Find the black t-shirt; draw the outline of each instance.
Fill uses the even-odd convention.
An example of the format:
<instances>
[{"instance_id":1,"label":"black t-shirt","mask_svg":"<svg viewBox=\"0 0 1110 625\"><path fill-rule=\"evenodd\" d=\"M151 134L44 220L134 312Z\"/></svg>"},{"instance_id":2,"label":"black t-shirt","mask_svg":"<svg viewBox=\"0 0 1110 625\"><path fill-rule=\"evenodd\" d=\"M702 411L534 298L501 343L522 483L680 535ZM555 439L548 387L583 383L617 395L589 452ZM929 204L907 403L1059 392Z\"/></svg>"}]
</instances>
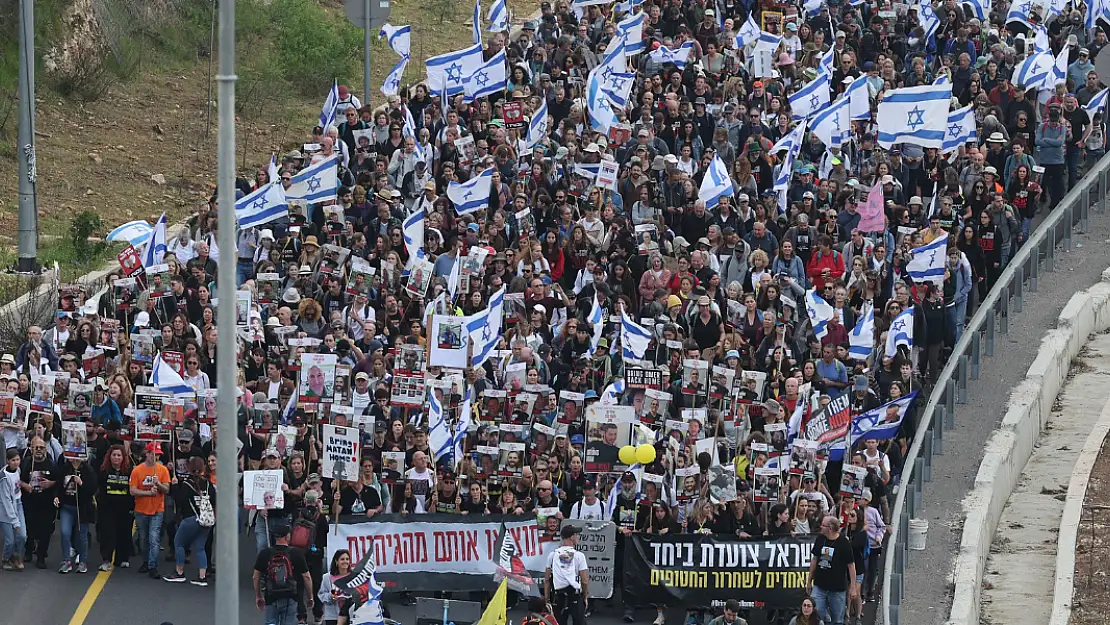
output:
<instances>
[{"instance_id":1,"label":"black t-shirt","mask_svg":"<svg viewBox=\"0 0 1110 625\"><path fill-rule=\"evenodd\" d=\"M341 507L341 514L365 514L367 510L379 508L383 503L377 490L369 486L363 486L361 492L356 492L353 488L345 487L341 490L339 503Z\"/></svg>"},{"instance_id":2,"label":"black t-shirt","mask_svg":"<svg viewBox=\"0 0 1110 625\"><path fill-rule=\"evenodd\" d=\"M297 583L308 570L308 566L303 551L286 545L277 545L263 549L257 556L254 569L260 573L265 600L268 604L272 604L279 600L286 599L296 599L296 593ZM272 556L276 553L284 553L289 559L292 566L291 585L294 590L285 592L273 591L269 586L269 572Z\"/></svg>"},{"instance_id":3,"label":"black t-shirt","mask_svg":"<svg viewBox=\"0 0 1110 625\"><path fill-rule=\"evenodd\" d=\"M823 535L819 535L814 542L812 553L817 562L813 580L815 586L830 592L842 592L848 590L848 565L854 563L854 555L852 545L849 539L841 533L839 537L831 541Z\"/></svg>"}]
</instances>

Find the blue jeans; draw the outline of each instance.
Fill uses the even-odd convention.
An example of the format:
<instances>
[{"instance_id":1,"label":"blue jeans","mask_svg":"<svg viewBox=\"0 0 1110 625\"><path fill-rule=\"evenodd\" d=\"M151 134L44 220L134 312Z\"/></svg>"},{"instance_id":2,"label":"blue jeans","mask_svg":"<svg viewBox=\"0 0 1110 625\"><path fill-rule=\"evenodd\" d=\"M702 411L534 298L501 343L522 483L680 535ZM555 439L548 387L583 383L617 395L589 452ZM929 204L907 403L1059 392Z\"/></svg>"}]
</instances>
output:
<instances>
[{"instance_id":1,"label":"blue jeans","mask_svg":"<svg viewBox=\"0 0 1110 625\"><path fill-rule=\"evenodd\" d=\"M1023 218L1021 225L1021 241L1023 245L1028 239L1030 234L1031 226L1033 222L1033 218Z\"/></svg>"},{"instance_id":2,"label":"blue jeans","mask_svg":"<svg viewBox=\"0 0 1110 625\"><path fill-rule=\"evenodd\" d=\"M61 547L64 561L71 560L69 555L71 548L75 549L80 562L88 563L88 541L89 523L84 519L79 519L78 507L69 505L63 505L60 511L61 533ZM76 540L74 541L73 531L76 525L77 531Z\"/></svg>"},{"instance_id":3,"label":"blue jeans","mask_svg":"<svg viewBox=\"0 0 1110 625\"><path fill-rule=\"evenodd\" d=\"M297 603L295 599L279 599L275 603L266 605L264 611L264 625L297 625Z\"/></svg>"},{"instance_id":4,"label":"blue jeans","mask_svg":"<svg viewBox=\"0 0 1110 625\"><path fill-rule=\"evenodd\" d=\"M241 286L246 281L252 278L254 273L254 265L252 260L246 260L238 259L236 267L237 275L237 286Z\"/></svg>"},{"instance_id":5,"label":"blue jeans","mask_svg":"<svg viewBox=\"0 0 1110 625\"><path fill-rule=\"evenodd\" d=\"M1068 181L1068 190L1074 187L1076 182L1080 157L1080 152L1078 148L1074 148L1067 151L1065 159L1067 169Z\"/></svg>"},{"instance_id":6,"label":"blue jeans","mask_svg":"<svg viewBox=\"0 0 1110 625\"><path fill-rule=\"evenodd\" d=\"M958 342L963 334L967 310L967 298L961 302L957 302L946 308L946 313L948 324L951 327L954 334L953 345Z\"/></svg>"},{"instance_id":7,"label":"blue jeans","mask_svg":"<svg viewBox=\"0 0 1110 625\"><path fill-rule=\"evenodd\" d=\"M163 519L163 513L148 515L136 512L135 519L139 541L137 554L141 557L145 554L147 567L155 570L157 566Z\"/></svg>"},{"instance_id":8,"label":"blue jeans","mask_svg":"<svg viewBox=\"0 0 1110 625\"><path fill-rule=\"evenodd\" d=\"M205 551L205 545L211 528L201 526L194 515L184 519L177 528L174 544L175 550L175 563L178 568L183 568L185 563L185 553L187 548L191 550L197 560L198 569L204 570L208 569L207 555Z\"/></svg>"},{"instance_id":9,"label":"blue jeans","mask_svg":"<svg viewBox=\"0 0 1110 625\"><path fill-rule=\"evenodd\" d=\"M0 532L2 532L4 544L2 560L6 561L14 555L22 556L26 545L27 537L27 526L25 520L24 512L21 500L16 502L16 507L19 529L15 530L15 524L11 523L0 523Z\"/></svg>"},{"instance_id":10,"label":"blue jeans","mask_svg":"<svg viewBox=\"0 0 1110 625\"><path fill-rule=\"evenodd\" d=\"M815 605L815 614L825 623L831 625L843 625L846 611L846 591L826 591L815 585L811 594Z\"/></svg>"}]
</instances>

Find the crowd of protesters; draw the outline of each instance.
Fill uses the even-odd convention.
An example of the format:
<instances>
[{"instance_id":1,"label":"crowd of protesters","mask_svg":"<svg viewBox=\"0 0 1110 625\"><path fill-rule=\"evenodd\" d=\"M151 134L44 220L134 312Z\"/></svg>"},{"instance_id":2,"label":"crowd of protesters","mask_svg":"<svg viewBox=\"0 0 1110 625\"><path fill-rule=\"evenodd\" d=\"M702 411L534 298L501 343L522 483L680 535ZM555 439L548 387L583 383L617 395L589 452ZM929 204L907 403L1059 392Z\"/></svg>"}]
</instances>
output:
<instances>
[{"instance_id":1,"label":"crowd of protesters","mask_svg":"<svg viewBox=\"0 0 1110 625\"><path fill-rule=\"evenodd\" d=\"M1108 41L1102 27L1085 28L1082 4L1044 21L1054 52L1071 45L1065 84L1054 91L1016 89L1010 76L1033 38L1027 25L1006 21L1006 3L996 3L987 21L952 0L934 7L942 26L926 39L914 4L825 2L810 15L794 4L644 0L646 52L628 59L636 78L630 103L608 135L593 130L584 99L584 80L626 16L609 6L542 2L540 15L516 32L487 35L487 59L504 47L511 68L509 90L468 103L416 84L372 107L341 89L336 125L305 134L314 151L284 153L277 171L286 186L300 169L336 154L340 161L337 200L293 207L289 216L237 233L235 250L218 250L215 195L168 241L164 290L116 288L122 269L101 295L63 286L53 328L28 327L25 343L0 359L6 464L0 494L4 571L55 568L63 574L130 567L154 578L205 586L212 580L213 518L216 493L215 426L203 403L213 396L217 367L238 366L240 469L282 469L285 507L243 511L257 548L255 595L269 622L344 622L348 615L330 582L353 566L346 550L325 563L327 526L333 515L501 514L614 521L621 535L703 533L757 536L816 535L811 598L776 619L804 624L852 622L879 593L879 563L904 456L916 428L912 407L895 439L861 441L842 461L868 469L863 497L840 496L841 462L786 477L777 502L753 501L753 472L775 426L845 393L855 415L930 386L976 305L1027 237L1037 212L1051 209L1106 147L1105 123L1082 108L1102 89L1092 61ZM780 155L769 149L794 127L787 95L815 77L821 56L833 50L832 99L853 79L866 75L872 108L886 91L948 76L960 106L973 104L979 139L946 154L905 143L880 149L873 122L857 121L843 146L827 146L810 134L796 159L783 207L773 182ZM507 296L498 350L480 366L449 370L428 363L430 314L475 315L504 287ZM591 429L584 416L595 402L633 405L658 454L637 473L587 461L588 445L629 446ZM142 389L152 387L149 343L157 354L181 354L180 378L197 393L165 437L138 436ZM454 425L468 396L473 417L461 459L431 451L427 407L391 404L398 373L425 378ZM237 263L240 293L248 300L235 354L217 354L214 287L218 261ZM360 426L363 445L358 472L343 480L321 476L321 423ZM302 405L297 355L332 354L349 377L330 386L332 404ZM736 49L734 36L750 14L763 30L783 37L769 76L752 76L748 49ZM460 216L446 194L449 185L494 169L487 208ZM530 150L520 149L526 130L506 127L501 106L514 99L529 116L546 99L549 131ZM947 235L944 277L915 283L905 269L912 250ZM726 162L734 188L709 209L699 195L706 169L717 156ZM627 361L621 339L621 313L651 328L653 339L644 357ZM404 224L417 210L425 213L421 252L431 264L431 284L417 278ZM886 228L862 233L859 209L873 185L882 185ZM710 498L706 475L716 464L736 468L736 495L730 502ZM486 468L477 449L524 442L506 477ZM870 310L874 312L874 344L866 359L851 355L849 334ZM888 354L886 333L894 318L913 308L912 344ZM581 181L581 164L618 163L615 191ZM628 623L642 610L664 625L664 609L622 602L615 608L591 601L590 611L619 610ZM818 335L804 303L811 289L835 310ZM694 44L685 67L653 61L651 50ZM659 372L651 392L626 386L629 368ZM732 388L690 383L696 360ZM271 181L265 168L236 182L242 196ZM312 543L298 545L290 530L305 518L316 526ZM353 285L351 268L359 258L374 270L368 284ZM731 602L712 623L737 623L739 606ZM274 559L289 563L287 584L273 583ZM662 488L645 488L643 473L665 476ZM602 308L600 341L590 320L595 303ZM457 264L477 260L460 281ZM338 266L328 251L347 250ZM100 554L91 556L92 527ZM50 552L56 529L62 549Z\"/></svg>"}]
</instances>

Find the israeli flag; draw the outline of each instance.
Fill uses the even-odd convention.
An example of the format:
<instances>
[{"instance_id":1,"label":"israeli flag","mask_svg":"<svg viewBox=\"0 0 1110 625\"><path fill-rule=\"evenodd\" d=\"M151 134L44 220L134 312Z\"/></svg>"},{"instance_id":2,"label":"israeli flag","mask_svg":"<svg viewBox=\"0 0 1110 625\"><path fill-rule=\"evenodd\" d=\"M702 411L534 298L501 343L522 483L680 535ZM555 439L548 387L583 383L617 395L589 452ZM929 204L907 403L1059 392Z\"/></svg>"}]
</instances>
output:
<instances>
[{"instance_id":1,"label":"israeli flag","mask_svg":"<svg viewBox=\"0 0 1110 625\"><path fill-rule=\"evenodd\" d=\"M464 79L464 85L465 101L470 102L482 97L486 97L496 93L505 91L508 78L506 52L504 47L471 76Z\"/></svg>"},{"instance_id":2,"label":"israeli flag","mask_svg":"<svg viewBox=\"0 0 1110 625\"><path fill-rule=\"evenodd\" d=\"M598 130L607 135L613 124L619 123L619 119L613 110L612 104L602 91L603 75L606 66L600 65L588 74L587 83L587 107L592 128Z\"/></svg>"},{"instance_id":3,"label":"israeli flag","mask_svg":"<svg viewBox=\"0 0 1110 625\"><path fill-rule=\"evenodd\" d=\"M438 461L453 450L453 436L442 406L436 397L436 392L429 392L428 405L428 421L429 425L428 442L434 461Z\"/></svg>"},{"instance_id":4,"label":"israeli flag","mask_svg":"<svg viewBox=\"0 0 1110 625\"><path fill-rule=\"evenodd\" d=\"M831 73L821 72L817 77L788 97L794 121L798 121L809 117L828 106L831 101L830 93L831 81Z\"/></svg>"},{"instance_id":5,"label":"israeli flag","mask_svg":"<svg viewBox=\"0 0 1110 625\"><path fill-rule=\"evenodd\" d=\"M472 19L473 23L472 28L472 43L480 46L482 42L481 29L481 13L480 0L475 0L475 4Z\"/></svg>"},{"instance_id":6,"label":"israeli flag","mask_svg":"<svg viewBox=\"0 0 1110 625\"><path fill-rule=\"evenodd\" d=\"M1053 89L1058 85L1065 84L1070 49L1070 45L1066 41L1059 54L1055 57L1055 61L1049 72L1043 84L1043 89Z\"/></svg>"},{"instance_id":7,"label":"israeli flag","mask_svg":"<svg viewBox=\"0 0 1110 625\"><path fill-rule=\"evenodd\" d=\"M784 150L788 152L783 159L777 171L773 188L777 191L784 191L788 189L794 166L794 161L802 146L807 125L807 121L803 120L789 132L780 139L771 149L770 154L776 154Z\"/></svg>"},{"instance_id":8,"label":"israeli flag","mask_svg":"<svg viewBox=\"0 0 1110 625\"><path fill-rule=\"evenodd\" d=\"M449 96L464 92L464 78L474 75L484 63L483 46L479 43L465 49L428 58L425 63L427 70L427 81L430 89L437 92L445 90Z\"/></svg>"},{"instance_id":9,"label":"israeli flag","mask_svg":"<svg viewBox=\"0 0 1110 625\"><path fill-rule=\"evenodd\" d=\"M379 89L384 96L398 95L404 72L410 59L408 56L403 56L392 69L383 82Z\"/></svg>"},{"instance_id":10,"label":"israeli flag","mask_svg":"<svg viewBox=\"0 0 1110 625\"><path fill-rule=\"evenodd\" d=\"M870 89L866 76L861 76L853 81L846 90L845 95L849 102L848 106L850 119L853 121L862 121L871 119L870 94Z\"/></svg>"},{"instance_id":11,"label":"israeli flag","mask_svg":"<svg viewBox=\"0 0 1110 625\"><path fill-rule=\"evenodd\" d=\"M915 283L932 282L939 285L944 282L945 267L947 256L948 233L944 233L931 242L911 251L912 258L906 265L906 271Z\"/></svg>"},{"instance_id":12,"label":"israeli flag","mask_svg":"<svg viewBox=\"0 0 1110 625\"><path fill-rule=\"evenodd\" d=\"M414 153L419 162L427 163L428 161L420 142L415 133L415 123L408 107L403 105L402 108L405 118L402 127L402 135L407 138L411 138L414 143Z\"/></svg>"},{"instance_id":13,"label":"israeli flag","mask_svg":"<svg viewBox=\"0 0 1110 625\"><path fill-rule=\"evenodd\" d=\"M914 308L911 307L904 310L894 319L888 332L885 350L885 356L888 358L894 358L897 354L897 350L899 346L904 346L911 350L913 346L914 318Z\"/></svg>"},{"instance_id":14,"label":"israeli flag","mask_svg":"<svg viewBox=\"0 0 1110 625\"><path fill-rule=\"evenodd\" d=\"M818 295L816 289L812 288L807 291L805 297L805 303L807 314L810 320L814 334L818 340L822 339L828 333L827 324L833 318L835 311L832 305L826 302L822 297Z\"/></svg>"},{"instance_id":15,"label":"israeli flag","mask_svg":"<svg viewBox=\"0 0 1110 625\"><path fill-rule=\"evenodd\" d=\"M622 308L621 313L621 340L622 356L625 361L632 360L643 360L652 340L652 335L650 331L636 323L629 318Z\"/></svg>"},{"instance_id":16,"label":"israeli flag","mask_svg":"<svg viewBox=\"0 0 1110 625\"><path fill-rule=\"evenodd\" d=\"M827 108L816 115L810 120L809 129L828 147L838 147L851 135L850 99L842 95Z\"/></svg>"},{"instance_id":17,"label":"israeli flag","mask_svg":"<svg viewBox=\"0 0 1110 625\"><path fill-rule=\"evenodd\" d=\"M1085 28L1089 31L1095 28L1096 23L1099 18L1106 19L1110 18L1110 3L1106 0L1090 0L1088 3L1088 8L1085 14Z\"/></svg>"},{"instance_id":18,"label":"israeli flag","mask_svg":"<svg viewBox=\"0 0 1110 625\"><path fill-rule=\"evenodd\" d=\"M977 142L978 138L974 113L974 103L956 110L949 113L946 133L941 152L951 152L970 142Z\"/></svg>"},{"instance_id":19,"label":"israeli flag","mask_svg":"<svg viewBox=\"0 0 1110 625\"><path fill-rule=\"evenodd\" d=\"M1049 77L1056 60L1050 52L1035 52L1018 63L1013 73L1012 81L1015 86L1026 88L1041 88L1046 79Z\"/></svg>"},{"instance_id":20,"label":"israeli flag","mask_svg":"<svg viewBox=\"0 0 1110 625\"><path fill-rule=\"evenodd\" d=\"M756 49L765 49L771 51L772 53L776 51L782 42L783 37L765 31L761 31L760 36L757 41Z\"/></svg>"},{"instance_id":21,"label":"israeli flag","mask_svg":"<svg viewBox=\"0 0 1110 625\"><path fill-rule=\"evenodd\" d=\"M275 182L267 184L236 202L235 209L238 227L243 230L258 226L288 216L288 206L284 190L280 184Z\"/></svg>"},{"instance_id":22,"label":"israeli flag","mask_svg":"<svg viewBox=\"0 0 1110 625\"><path fill-rule=\"evenodd\" d=\"M825 3L821 0L804 0L803 8L809 18L818 14Z\"/></svg>"},{"instance_id":23,"label":"israeli flag","mask_svg":"<svg viewBox=\"0 0 1110 625\"><path fill-rule=\"evenodd\" d=\"M688 41L676 49L673 49L662 46L650 52L648 56L654 61L662 65L667 64L674 64L678 70L684 70L693 49L693 41Z\"/></svg>"},{"instance_id":24,"label":"israeli flag","mask_svg":"<svg viewBox=\"0 0 1110 625\"><path fill-rule=\"evenodd\" d=\"M488 208L491 191L493 169L492 167L485 170L478 175L463 183L450 181L447 191L448 197L455 206L457 212L460 216Z\"/></svg>"},{"instance_id":25,"label":"israeli flag","mask_svg":"<svg viewBox=\"0 0 1110 625\"><path fill-rule=\"evenodd\" d=\"M629 98L632 87L634 86L636 75L635 73L621 73L613 72L609 76L607 81L601 85L601 89L604 96L615 106L619 108L624 108L628 106L631 100Z\"/></svg>"},{"instance_id":26,"label":"israeli flag","mask_svg":"<svg viewBox=\"0 0 1110 625\"><path fill-rule=\"evenodd\" d=\"M589 316L586 321L591 324L593 329L591 340L591 344L587 353L591 356L595 353L602 335L604 327L604 312L598 301L596 292L595 290L591 311Z\"/></svg>"},{"instance_id":27,"label":"israeli flag","mask_svg":"<svg viewBox=\"0 0 1110 625\"><path fill-rule=\"evenodd\" d=\"M1021 0L1011 3L1006 18L1006 24L1017 22L1024 24L1028 28L1033 28L1033 24L1030 18L1030 12L1034 4L1029 0Z\"/></svg>"},{"instance_id":28,"label":"israeli flag","mask_svg":"<svg viewBox=\"0 0 1110 625\"><path fill-rule=\"evenodd\" d=\"M319 119L321 128L326 129L334 123L336 108L338 104L339 100L338 86L337 79L334 79L332 87L322 107Z\"/></svg>"},{"instance_id":29,"label":"israeli flag","mask_svg":"<svg viewBox=\"0 0 1110 625\"><path fill-rule=\"evenodd\" d=\"M932 38L939 29L941 25L940 19L933 8L931 0L920 0L918 6L918 13L921 25L923 28L926 40Z\"/></svg>"},{"instance_id":30,"label":"israeli flag","mask_svg":"<svg viewBox=\"0 0 1110 625\"><path fill-rule=\"evenodd\" d=\"M106 240L114 242L127 242L133 246L137 247L145 243L150 239L153 228L149 223L144 220L136 220L128 222L117 227L107 234Z\"/></svg>"},{"instance_id":31,"label":"israeli flag","mask_svg":"<svg viewBox=\"0 0 1110 625\"><path fill-rule=\"evenodd\" d=\"M851 446L862 440L870 439L881 440L889 440L897 437L901 430L902 423L910 407L920 392L916 390L908 394L871 410L855 416L852 421L849 441Z\"/></svg>"},{"instance_id":32,"label":"israeli flag","mask_svg":"<svg viewBox=\"0 0 1110 625\"><path fill-rule=\"evenodd\" d=\"M487 32L504 32L510 30L510 20L506 0L495 0L491 6L488 13L487 18L490 23L487 27Z\"/></svg>"},{"instance_id":33,"label":"israeli flag","mask_svg":"<svg viewBox=\"0 0 1110 625\"><path fill-rule=\"evenodd\" d=\"M505 286L502 286L490 299L489 304L487 308L469 317L466 323L466 327L473 349L471 357L471 367L476 368L480 367L489 359L500 340L502 332L502 321L504 304Z\"/></svg>"},{"instance_id":34,"label":"israeli flag","mask_svg":"<svg viewBox=\"0 0 1110 625\"><path fill-rule=\"evenodd\" d=\"M627 56L641 53L646 49L646 45L643 39L643 28L646 14L643 11L635 15L629 16L617 24L617 31L623 39L624 53Z\"/></svg>"},{"instance_id":35,"label":"israeli flag","mask_svg":"<svg viewBox=\"0 0 1110 625\"><path fill-rule=\"evenodd\" d=\"M280 417L280 422L284 425L291 423L296 409L297 399L299 396L299 384L295 387L294 391L287 400Z\"/></svg>"},{"instance_id":36,"label":"israeli flag","mask_svg":"<svg viewBox=\"0 0 1110 625\"><path fill-rule=\"evenodd\" d=\"M167 364L159 353L154 360L151 377L151 384L156 387L159 391L171 393L175 395L184 394L193 394L195 391L192 387L186 384L183 379L173 367Z\"/></svg>"},{"instance_id":37,"label":"israeli flag","mask_svg":"<svg viewBox=\"0 0 1110 625\"><path fill-rule=\"evenodd\" d=\"M381 28L379 34L379 38L385 38L389 47L397 54L402 57L409 57L411 53L411 27L408 25L400 26L396 26L386 23Z\"/></svg>"},{"instance_id":38,"label":"israeli flag","mask_svg":"<svg viewBox=\"0 0 1110 625\"><path fill-rule=\"evenodd\" d=\"M867 305L865 314L863 314L853 330L849 334L849 355L858 360L869 361L875 345L875 328L874 305Z\"/></svg>"},{"instance_id":39,"label":"israeli flag","mask_svg":"<svg viewBox=\"0 0 1110 625\"><path fill-rule=\"evenodd\" d=\"M722 196L731 196L736 192L726 164L719 155L715 155L704 177L699 190L698 198L704 202L707 210L712 210L717 206Z\"/></svg>"},{"instance_id":40,"label":"israeli flag","mask_svg":"<svg viewBox=\"0 0 1110 625\"><path fill-rule=\"evenodd\" d=\"M472 423L472 407L474 396L472 386L468 385L465 396L460 411L460 415L454 430L453 445L453 462L456 466L463 458L465 440Z\"/></svg>"},{"instance_id":41,"label":"israeli flag","mask_svg":"<svg viewBox=\"0 0 1110 625\"><path fill-rule=\"evenodd\" d=\"M279 176L279 169L277 162L276 154L272 153L270 161L267 166L267 170L268 182L276 182Z\"/></svg>"},{"instance_id":42,"label":"israeli flag","mask_svg":"<svg viewBox=\"0 0 1110 625\"><path fill-rule=\"evenodd\" d=\"M409 260L406 267L406 270L410 269L415 260L424 256L422 247L424 242L425 213L422 207L407 218L403 223L403 238Z\"/></svg>"},{"instance_id":43,"label":"israeli flag","mask_svg":"<svg viewBox=\"0 0 1110 625\"><path fill-rule=\"evenodd\" d=\"M1097 113L1104 113L1107 103L1108 92L1110 92L1110 88L1102 90L1095 95L1091 99L1087 104L1081 107L1087 112L1089 118L1093 123L1094 117Z\"/></svg>"},{"instance_id":44,"label":"israeli flag","mask_svg":"<svg viewBox=\"0 0 1110 625\"><path fill-rule=\"evenodd\" d=\"M963 0L960 4L971 7L973 12L977 19L984 22L988 19L992 4L991 0Z\"/></svg>"},{"instance_id":45,"label":"israeli flag","mask_svg":"<svg viewBox=\"0 0 1110 625\"><path fill-rule=\"evenodd\" d=\"M644 0L627 0L623 2L619 2L614 5L614 11L619 14L631 13L634 8L641 6L644 2Z\"/></svg>"},{"instance_id":46,"label":"israeli flag","mask_svg":"<svg viewBox=\"0 0 1110 625\"><path fill-rule=\"evenodd\" d=\"M827 73L831 76L834 72L835 66L835 54L836 50L835 47L830 47L830 49L824 53L822 55L819 60L818 70Z\"/></svg>"},{"instance_id":47,"label":"israeli flag","mask_svg":"<svg viewBox=\"0 0 1110 625\"><path fill-rule=\"evenodd\" d=\"M749 12L748 18L738 31L734 41L737 49L742 49L748 45L757 42L762 32L761 28L755 21L753 17L753 12Z\"/></svg>"},{"instance_id":48,"label":"israeli flag","mask_svg":"<svg viewBox=\"0 0 1110 625\"><path fill-rule=\"evenodd\" d=\"M525 141L525 150L531 150L542 140L547 136L549 124L548 115L548 106L546 98L541 98L541 102L540 107L533 113L529 123L527 135Z\"/></svg>"},{"instance_id":49,"label":"israeli flag","mask_svg":"<svg viewBox=\"0 0 1110 625\"><path fill-rule=\"evenodd\" d=\"M143 263L144 268L163 263L162 262L167 249L167 216L164 211L154 227L144 250Z\"/></svg>"},{"instance_id":50,"label":"israeli flag","mask_svg":"<svg viewBox=\"0 0 1110 625\"><path fill-rule=\"evenodd\" d=\"M303 200L309 203L318 203L336 199L338 187L338 155L333 155L300 171L292 177L290 186L285 190L285 199Z\"/></svg>"},{"instance_id":51,"label":"israeli flag","mask_svg":"<svg viewBox=\"0 0 1110 625\"><path fill-rule=\"evenodd\" d=\"M890 149L896 143L907 143L925 148L942 148L947 124L952 88L951 84L943 85L925 85L898 89L888 92L878 106L877 120L879 145L885 149Z\"/></svg>"},{"instance_id":52,"label":"israeli flag","mask_svg":"<svg viewBox=\"0 0 1110 625\"><path fill-rule=\"evenodd\" d=\"M1038 52L1051 52L1051 46L1047 28L1041 24L1034 24L1033 29L1034 36L1033 38L1034 50Z\"/></svg>"}]
</instances>

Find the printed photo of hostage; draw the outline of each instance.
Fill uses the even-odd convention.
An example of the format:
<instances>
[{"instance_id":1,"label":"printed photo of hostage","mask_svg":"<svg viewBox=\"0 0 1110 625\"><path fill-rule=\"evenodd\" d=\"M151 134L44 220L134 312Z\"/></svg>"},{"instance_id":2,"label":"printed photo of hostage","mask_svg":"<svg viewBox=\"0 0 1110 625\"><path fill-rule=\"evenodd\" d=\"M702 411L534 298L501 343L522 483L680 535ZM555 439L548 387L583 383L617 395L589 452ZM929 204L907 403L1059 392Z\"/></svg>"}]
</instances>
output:
<instances>
[{"instance_id":1,"label":"printed photo of hostage","mask_svg":"<svg viewBox=\"0 0 1110 625\"><path fill-rule=\"evenodd\" d=\"M605 473L623 470L628 466L620 462L619 449L623 446L629 444L631 439L631 425L635 416L633 406L613 406L596 403L589 406L586 413L587 439L585 458L585 471L592 473Z\"/></svg>"}]
</instances>

